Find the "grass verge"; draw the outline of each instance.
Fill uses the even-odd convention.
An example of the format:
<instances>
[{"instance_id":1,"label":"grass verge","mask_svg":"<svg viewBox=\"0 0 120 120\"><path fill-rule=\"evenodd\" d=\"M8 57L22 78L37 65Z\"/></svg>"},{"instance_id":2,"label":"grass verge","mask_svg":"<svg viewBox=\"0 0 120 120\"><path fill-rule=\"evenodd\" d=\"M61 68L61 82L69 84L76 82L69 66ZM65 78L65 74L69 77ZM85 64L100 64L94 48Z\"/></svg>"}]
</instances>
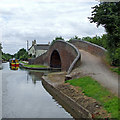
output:
<instances>
[{"instance_id":1,"label":"grass verge","mask_svg":"<svg viewBox=\"0 0 120 120\"><path fill-rule=\"evenodd\" d=\"M48 68L48 66L40 65L24 65L25 67L36 68Z\"/></svg>"},{"instance_id":2,"label":"grass verge","mask_svg":"<svg viewBox=\"0 0 120 120\"><path fill-rule=\"evenodd\" d=\"M111 117L114 118L120 118L120 108L118 109L120 100L119 98L115 96L106 89L103 87L96 81L92 78L88 76L86 76L81 78L75 79L74 79L66 81L67 82L74 86L79 86L81 90L82 88L83 92L86 96L91 97L95 99L101 103L101 104L108 113L111 113Z\"/></svg>"},{"instance_id":3,"label":"grass verge","mask_svg":"<svg viewBox=\"0 0 120 120\"><path fill-rule=\"evenodd\" d=\"M23 61L19 61L19 62L24 64L25 65L29 64Z\"/></svg>"}]
</instances>

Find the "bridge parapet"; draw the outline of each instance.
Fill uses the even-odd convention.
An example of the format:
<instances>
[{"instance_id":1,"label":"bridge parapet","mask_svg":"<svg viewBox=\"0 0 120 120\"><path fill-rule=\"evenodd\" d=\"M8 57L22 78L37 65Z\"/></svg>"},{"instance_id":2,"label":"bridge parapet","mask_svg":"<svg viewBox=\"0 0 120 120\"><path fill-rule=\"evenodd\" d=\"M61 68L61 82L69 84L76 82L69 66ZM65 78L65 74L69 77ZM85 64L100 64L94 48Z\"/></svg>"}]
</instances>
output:
<instances>
[{"instance_id":1,"label":"bridge parapet","mask_svg":"<svg viewBox=\"0 0 120 120\"><path fill-rule=\"evenodd\" d=\"M79 51L75 46L70 43L60 40L57 40L55 43L50 46L47 52L40 56L35 59L34 60L32 64L40 64L47 65L51 67L60 68L64 71L67 71L69 75L69 73L73 70L72 69L80 65L80 63L81 55Z\"/></svg>"},{"instance_id":2,"label":"bridge parapet","mask_svg":"<svg viewBox=\"0 0 120 120\"><path fill-rule=\"evenodd\" d=\"M92 43L86 41L78 40L71 40L70 43L71 43L77 47L78 49L82 49L88 52L90 52L90 53L100 57L105 57L105 53L108 51L102 47Z\"/></svg>"}]
</instances>

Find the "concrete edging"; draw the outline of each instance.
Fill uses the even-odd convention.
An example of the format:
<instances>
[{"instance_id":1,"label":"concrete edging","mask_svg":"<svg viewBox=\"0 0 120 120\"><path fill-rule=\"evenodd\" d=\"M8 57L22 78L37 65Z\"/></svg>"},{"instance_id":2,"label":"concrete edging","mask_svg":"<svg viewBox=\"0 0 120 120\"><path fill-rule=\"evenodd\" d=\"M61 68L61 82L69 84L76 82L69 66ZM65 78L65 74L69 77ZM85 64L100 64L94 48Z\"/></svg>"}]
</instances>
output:
<instances>
[{"instance_id":1,"label":"concrete edging","mask_svg":"<svg viewBox=\"0 0 120 120\"><path fill-rule=\"evenodd\" d=\"M53 92L51 93L59 97L60 99L61 97L63 101L73 110L75 111L73 112L76 112L78 116L76 117L81 118L88 118L92 120L92 116L89 111L75 101L71 98L65 94L57 88L48 82L49 81L46 76L41 77L43 78L45 86L51 91Z\"/></svg>"}]
</instances>

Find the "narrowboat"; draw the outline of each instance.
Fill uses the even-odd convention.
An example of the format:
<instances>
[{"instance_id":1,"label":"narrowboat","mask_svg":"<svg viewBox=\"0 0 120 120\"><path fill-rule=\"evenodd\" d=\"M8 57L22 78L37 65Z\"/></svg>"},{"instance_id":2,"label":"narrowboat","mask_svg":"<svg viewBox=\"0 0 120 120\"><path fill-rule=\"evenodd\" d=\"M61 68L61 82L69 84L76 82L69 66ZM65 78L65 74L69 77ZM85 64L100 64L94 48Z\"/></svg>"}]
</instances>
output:
<instances>
[{"instance_id":1,"label":"narrowboat","mask_svg":"<svg viewBox=\"0 0 120 120\"><path fill-rule=\"evenodd\" d=\"M10 67L19 67L19 63L18 59L12 58L14 59L10 59L9 64L10 62Z\"/></svg>"},{"instance_id":2,"label":"narrowboat","mask_svg":"<svg viewBox=\"0 0 120 120\"><path fill-rule=\"evenodd\" d=\"M13 70L18 70L19 67L10 66L10 69Z\"/></svg>"}]
</instances>

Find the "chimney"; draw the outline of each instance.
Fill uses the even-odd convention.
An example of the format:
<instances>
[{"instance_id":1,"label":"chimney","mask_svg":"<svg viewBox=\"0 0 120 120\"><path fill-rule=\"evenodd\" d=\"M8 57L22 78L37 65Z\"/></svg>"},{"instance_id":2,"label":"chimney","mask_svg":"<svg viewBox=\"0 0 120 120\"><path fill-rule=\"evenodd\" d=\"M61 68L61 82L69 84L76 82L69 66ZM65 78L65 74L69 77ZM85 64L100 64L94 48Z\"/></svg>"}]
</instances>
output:
<instances>
[{"instance_id":1,"label":"chimney","mask_svg":"<svg viewBox=\"0 0 120 120\"><path fill-rule=\"evenodd\" d=\"M48 42L48 45L50 45L50 42Z\"/></svg>"},{"instance_id":2,"label":"chimney","mask_svg":"<svg viewBox=\"0 0 120 120\"><path fill-rule=\"evenodd\" d=\"M36 44L36 40L34 40L34 46Z\"/></svg>"},{"instance_id":3,"label":"chimney","mask_svg":"<svg viewBox=\"0 0 120 120\"><path fill-rule=\"evenodd\" d=\"M35 40L33 41L32 42L32 46L36 45L36 40Z\"/></svg>"}]
</instances>

